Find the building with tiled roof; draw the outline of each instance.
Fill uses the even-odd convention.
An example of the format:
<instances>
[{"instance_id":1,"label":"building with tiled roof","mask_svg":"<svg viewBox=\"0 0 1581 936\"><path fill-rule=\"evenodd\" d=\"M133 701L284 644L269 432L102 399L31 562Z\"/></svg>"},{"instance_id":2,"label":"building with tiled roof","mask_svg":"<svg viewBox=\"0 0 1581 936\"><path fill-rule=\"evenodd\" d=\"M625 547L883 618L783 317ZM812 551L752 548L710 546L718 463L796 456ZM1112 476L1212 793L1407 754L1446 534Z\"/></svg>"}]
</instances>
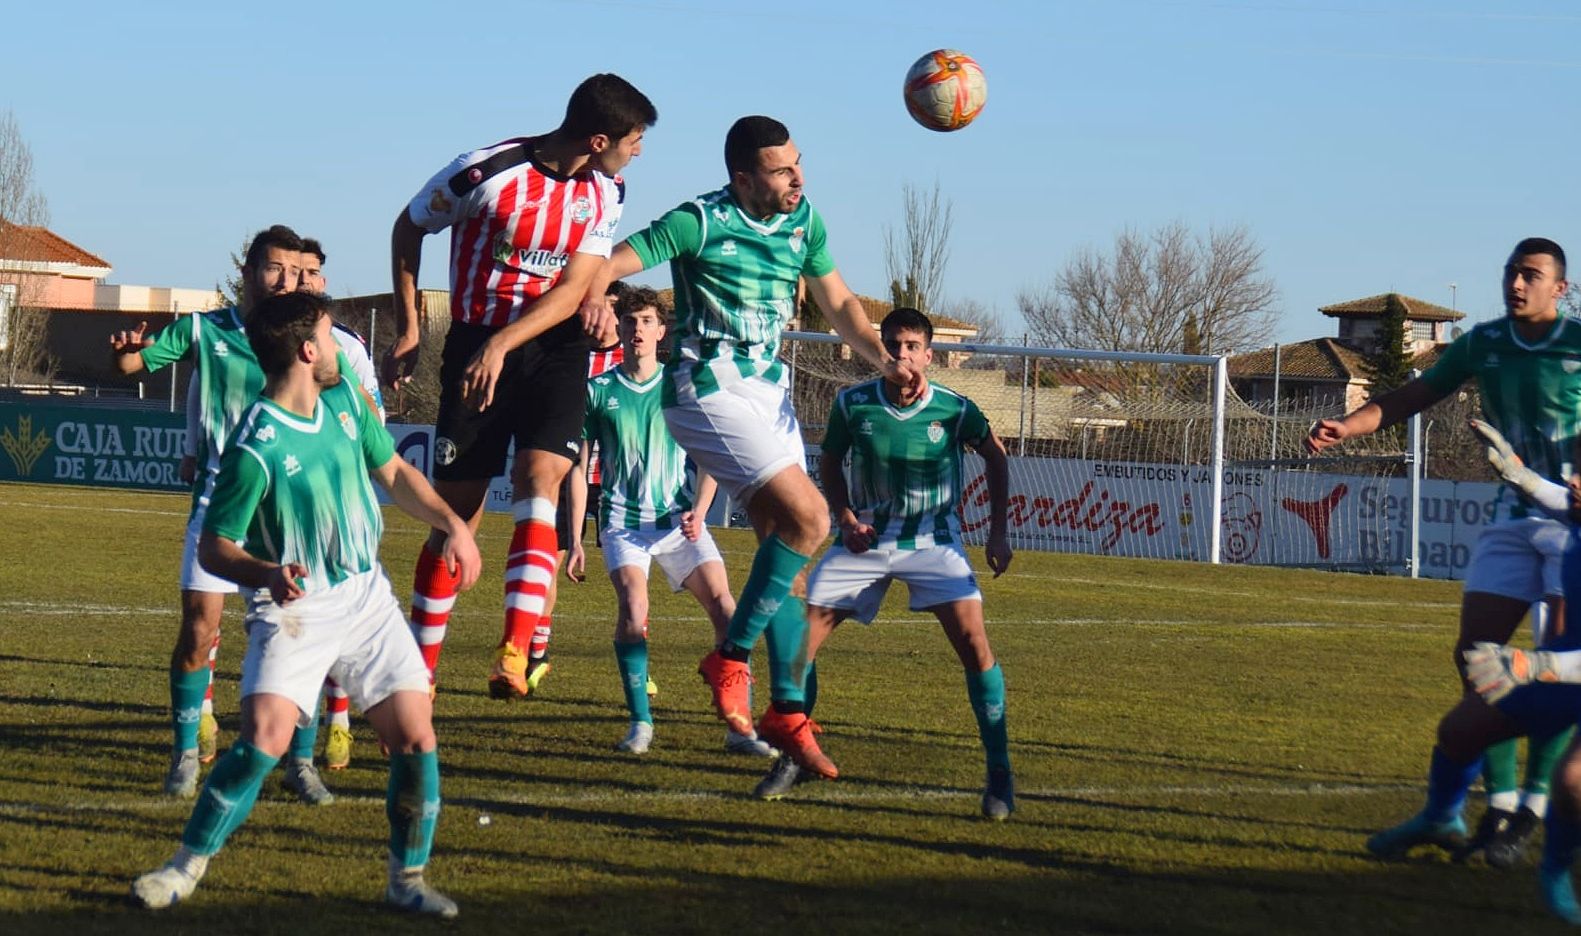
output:
<instances>
[{"instance_id":1,"label":"building with tiled roof","mask_svg":"<svg viewBox=\"0 0 1581 936\"><path fill-rule=\"evenodd\" d=\"M1439 351L1453 339L1452 324L1465 318L1463 313L1405 295L1386 293L1320 307L1319 312L1338 321L1338 337L1313 339L1261 349L1232 357L1228 363L1229 377L1237 393L1249 403L1273 399L1276 373L1281 403L1342 406L1346 412L1361 405L1371 394L1371 357L1377 353L1380 321L1391 296L1397 297L1405 308L1406 327L1405 343L1415 356L1414 366L1421 370L1437 359Z\"/></svg>"},{"instance_id":2,"label":"building with tiled roof","mask_svg":"<svg viewBox=\"0 0 1581 936\"><path fill-rule=\"evenodd\" d=\"M45 228L0 222L0 308L14 305L38 308L92 308L95 283L112 273L108 262Z\"/></svg>"}]
</instances>

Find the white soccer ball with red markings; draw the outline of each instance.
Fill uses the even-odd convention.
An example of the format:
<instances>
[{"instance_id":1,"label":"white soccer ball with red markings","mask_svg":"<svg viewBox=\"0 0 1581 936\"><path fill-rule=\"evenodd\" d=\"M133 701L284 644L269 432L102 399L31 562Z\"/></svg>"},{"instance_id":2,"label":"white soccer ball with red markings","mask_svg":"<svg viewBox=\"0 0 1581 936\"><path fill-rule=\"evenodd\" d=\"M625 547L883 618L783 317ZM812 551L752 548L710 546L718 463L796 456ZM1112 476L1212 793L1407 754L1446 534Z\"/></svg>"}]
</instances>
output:
<instances>
[{"instance_id":1,"label":"white soccer ball with red markings","mask_svg":"<svg viewBox=\"0 0 1581 936\"><path fill-rule=\"evenodd\" d=\"M972 122L981 112L987 97L987 82L981 66L969 56L957 50L942 49L933 51L921 57L912 65L905 78L904 95L907 108L912 118L927 129L942 132L959 130Z\"/></svg>"}]
</instances>

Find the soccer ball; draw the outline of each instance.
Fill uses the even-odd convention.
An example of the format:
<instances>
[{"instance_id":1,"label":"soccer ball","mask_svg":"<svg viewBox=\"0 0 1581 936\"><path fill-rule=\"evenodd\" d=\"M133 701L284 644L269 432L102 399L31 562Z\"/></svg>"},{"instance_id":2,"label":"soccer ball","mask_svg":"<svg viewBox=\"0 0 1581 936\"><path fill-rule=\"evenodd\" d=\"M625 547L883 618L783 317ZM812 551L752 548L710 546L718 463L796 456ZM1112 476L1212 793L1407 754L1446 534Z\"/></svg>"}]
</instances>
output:
<instances>
[{"instance_id":1,"label":"soccer ball","mask_svg":"<svg viewBox=\"0 0 1581 936\"><path fill-rule=\"evenodd\" d=\"M970 124L981 112L987 97L987 81L979 64L969 56L956 50L942 49L933 51L919 58L910 68L904 81L904 96L908 111L914 120L927 129L942 132L958 130Z\"/></svg>"}]
</instances>

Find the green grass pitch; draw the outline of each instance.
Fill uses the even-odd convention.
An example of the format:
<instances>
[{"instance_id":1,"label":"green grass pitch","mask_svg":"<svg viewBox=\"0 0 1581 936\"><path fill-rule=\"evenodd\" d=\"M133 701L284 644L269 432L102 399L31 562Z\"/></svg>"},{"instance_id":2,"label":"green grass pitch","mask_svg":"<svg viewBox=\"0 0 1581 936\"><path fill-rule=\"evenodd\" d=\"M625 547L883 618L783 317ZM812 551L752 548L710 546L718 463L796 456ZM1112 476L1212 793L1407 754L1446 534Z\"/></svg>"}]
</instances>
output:
<instances>
[{"instance_id":1,"label":"green grass pitch","mask_svg":"<svg viewBox=\"0 0 1581 936\"><path fill-rule=\"evenodd\" d=\"M709 628L691 601L655 585L651 638L657 739L645 758L613 753L626 725L611 647L613 596L593 550L589 583L563 586L555 618L554 671L530 703L489 700L483 680L498 634L507 518L490 514L480 535L487 573L451 619L436 710L445 798L430 877L462 905L454 931L574 933L735 932L1363 933L1548 932L1531 868L1507 873L1430 858L1384 865L1363 854L1364 835L1417 808L1434 722L1458 690L1448 662L1458 606L1458 584L1264 569L1019 553L1009 576L984 582L991 639L1005 669L1019 811L1002 826L977 818L983 764L959 666L939 630L893 594L876 626L844 625L820 656L822 741L843 775L770 805L749 796L766 763L727 755L694 665L710 644ZM251 819L231 840L190 902L157 916L129 905L129 880L170 856L190 806L158 796L169 744L166 672L176 625L174 584L187 502L180 497L82 489L0 486L6 561L0 565L0 932L167 933L433 931L436 922L398 918L382 910L385 766L369 728L358 720L354 765L327 778L339 801L319 810L295 804L272 776ZM227 612L217 691L223 745L233 740L243 634L234 601ZM392 511L383 556L403 600L422 529ZM743 532L719 534L737 589L752 545Z\"/></svg>"}]
</instances>

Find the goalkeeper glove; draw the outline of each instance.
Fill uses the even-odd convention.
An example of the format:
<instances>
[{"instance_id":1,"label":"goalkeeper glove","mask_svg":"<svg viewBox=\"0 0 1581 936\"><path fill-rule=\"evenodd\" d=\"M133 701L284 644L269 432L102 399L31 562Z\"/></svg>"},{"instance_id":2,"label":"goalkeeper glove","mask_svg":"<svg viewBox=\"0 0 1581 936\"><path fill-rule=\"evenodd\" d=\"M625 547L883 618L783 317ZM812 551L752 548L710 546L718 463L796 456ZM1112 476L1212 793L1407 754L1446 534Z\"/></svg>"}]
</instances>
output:
<instances>
[{"instance_id":1,"label":"goalkeeper glove","mask_svg":"<svg viewBox=\"0 0 1581 936\"><path fill-rule=\"evenodd\" d=\"M1463 651L1462 655L1466 665L1466 677L1478 694L1489 704L1498 702L1516 689L1533 682L1556 683L1561 681L1555 654L1549 651L1527 651L1490 642L1476 642L1471 649Z\"/></svg>"},{"instance_id":2,"label":"goalkeeper glove","mask_svg":"<svg viewBox=\"0 0 1581 936\"><path fill-rule=\"evenodd\" d=\"M1562 520L1568 520L1570 501L1569 490L1562 485L1549 481L1525 465L1498 430L1482 420L1470 419L1468 423L1473 432L1486 444L1486 457L1503 482L1527 497L1549 515Z\"/></svg>"}]
</instances>

